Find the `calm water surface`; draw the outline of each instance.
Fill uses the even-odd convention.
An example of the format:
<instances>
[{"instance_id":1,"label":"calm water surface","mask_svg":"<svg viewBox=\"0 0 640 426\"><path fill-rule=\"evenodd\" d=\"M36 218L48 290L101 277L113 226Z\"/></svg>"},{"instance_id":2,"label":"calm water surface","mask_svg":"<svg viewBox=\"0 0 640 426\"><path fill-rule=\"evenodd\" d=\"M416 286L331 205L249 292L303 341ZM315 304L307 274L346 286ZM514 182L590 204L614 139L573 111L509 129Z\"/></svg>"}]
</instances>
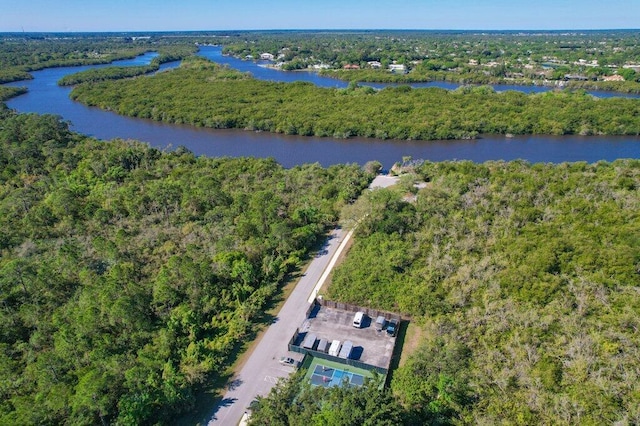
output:
<instances>
[{"instance_id":1,"label":"calm water surface","mask_svg":"<svg viewBox=\"0 0 640 426\"><path fill-rule=\"evenodd\" d=\"M19 111L56 114L71 122L74 131L106 140L117 138L142 140L157 148L184 146L198 155L273 157L286 167L317 161L324 166L342 163L364 163L370 160L379 160L387 168L404 156L437 161L459 159L475 161L524 159L531 162L549 162L614 160L620 158L640 158L640 137L583 137L577 136L547 137L543 136L507 138L493 136L471 141L398 141L355 138L347 140L327 138L292 136L234 130L218 130L160 123L149 120L124 117L110 112L88 107L69 99L70 88L57 86L56 82L65 75L91 68L91 66L55 68L33 72L34 80L9 84L13 86L26 86L30 92L7 101L8 106ZM346 82L319 76L312 72L283 72L262 67L255 63L221 55L221 47L203 46L200 54L217 62L226 63L242 71L250 71L256 78L280 81L307 81L326 87L346 87ZM117 61L117 65L146 65L157 54L149 53L131 60ZM428 83L429 85L448 88L448 83ZM162 69L174 68L178 63L163 64Z\"/></svg>"}]
</instances>

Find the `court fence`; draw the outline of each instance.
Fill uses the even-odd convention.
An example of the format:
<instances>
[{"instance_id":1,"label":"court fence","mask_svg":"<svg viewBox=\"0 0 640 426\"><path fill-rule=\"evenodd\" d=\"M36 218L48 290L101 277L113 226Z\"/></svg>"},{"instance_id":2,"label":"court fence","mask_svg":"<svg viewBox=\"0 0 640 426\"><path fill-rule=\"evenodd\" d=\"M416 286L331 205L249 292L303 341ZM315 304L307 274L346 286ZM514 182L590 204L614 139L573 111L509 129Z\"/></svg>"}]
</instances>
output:
<instances>
[{"instance_id":1,"label":"court fence","mask_svg":"<svg viewBox=\"0 0 640 426\"><path fill-rule=\"evenodd\" d=\"M360 306L343 302L338 302L324 299L320 296L314 300L307 312L307 318L311 312L319 306L351 312L362 312L369 317L374 319L382 315L388 321L392 319L400 321L411 321L411 316L397 313L370 308Z\"/></svg>"}]
</instances>

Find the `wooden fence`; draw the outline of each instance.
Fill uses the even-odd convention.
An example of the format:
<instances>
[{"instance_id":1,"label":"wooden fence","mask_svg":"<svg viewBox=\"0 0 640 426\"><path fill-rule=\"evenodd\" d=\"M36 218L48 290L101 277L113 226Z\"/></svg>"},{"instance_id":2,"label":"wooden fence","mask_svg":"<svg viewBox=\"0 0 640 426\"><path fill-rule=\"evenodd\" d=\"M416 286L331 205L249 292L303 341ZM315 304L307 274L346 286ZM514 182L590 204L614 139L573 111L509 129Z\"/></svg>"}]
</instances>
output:
<instances>
[{"instance_id":1,"label":"wooden fence","mask_svg":"<svg viewBox=\"0 0 640 426\"><path fill-rule=\"evenodd\" d=\"M356 312L363 312L370 318L374 320L379 316L383 316L387 321L393 319L400 321L411 321L411 316L369 308L342 302L337 302L321 298L317 298L307 313L307 317L317 304L321 306L355 313Z\"/></svg>"}]
</instances>

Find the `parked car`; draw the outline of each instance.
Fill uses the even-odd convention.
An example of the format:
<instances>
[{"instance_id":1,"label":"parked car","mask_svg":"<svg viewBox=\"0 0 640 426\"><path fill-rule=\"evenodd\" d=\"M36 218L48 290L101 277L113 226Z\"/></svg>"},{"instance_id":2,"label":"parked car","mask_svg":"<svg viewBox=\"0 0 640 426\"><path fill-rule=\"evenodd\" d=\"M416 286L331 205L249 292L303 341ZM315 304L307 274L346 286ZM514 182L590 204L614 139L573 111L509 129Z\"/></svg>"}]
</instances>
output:
<instances>
[{"instance_id":1,"label":"parked car","mask_svg":"<svg viewBox=\"0 0 640 426\"><path fill-rule=\"evenodd\" d=\"M394 319L391 319L388 323L386 331L391 336L395 336L397 332L398 326L398 320Z\"/></svg>"},{"instance_id":2,"label":"parked car","mask_svg":"<svg viewBox=\"0 0 640 426\"><path fill-rule=\"evenodd\" d=\"M296 362L293 358L289 357L281 357L280 362L281 364L286 365L295 365L296 363Z\"/></svg>"},{"instance_id":3,"label":"parked car","mask_svg":"<svg viewBox=\"0 0 640 426\"><path fill-rule=\"evenodd\" d=\"M384 316L378 316L375 323L375 329L378 331L382 331L384 328L386 324L386 320Z\"/></svg>"},{"instance_id":4,"label":"parked car","mask_svg":"<svg viewBox=\"0 0 640 426\"><path fill-rule=\"evenodd\" d=\"M364 319L365 315L364 312L357 312L354 317L353 323L353 327L360 328L363 326Z\"/></svg>"}]
</instances>

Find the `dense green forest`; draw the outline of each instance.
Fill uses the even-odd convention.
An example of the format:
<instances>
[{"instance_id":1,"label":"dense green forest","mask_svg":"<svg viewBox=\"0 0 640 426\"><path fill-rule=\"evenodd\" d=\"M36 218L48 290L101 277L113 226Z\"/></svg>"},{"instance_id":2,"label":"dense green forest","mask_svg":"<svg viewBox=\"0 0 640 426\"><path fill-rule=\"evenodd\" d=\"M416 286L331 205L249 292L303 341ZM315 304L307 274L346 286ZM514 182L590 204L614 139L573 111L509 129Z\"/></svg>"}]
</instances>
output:
<instances>
[{"instance_id":1,"label":"dense green forest","mask_svg":"<svg viewBox=\"0 0 640 426\"><path fill-rule=\"evenodd\" d=\"M38 35L16 34L2 34L0 38L0 84L10 82L31 79L30 72L53 67L61 67L105 64L121 59L129 59L149 51L159 52L158 62L163 63L181 59L195 53L197 49L192 39L179 37L165 37L159 34L153 37L137 38L121 34L48 34Z\"/></svg>"},{"instance_id":2,"label":"dense green forest","mask_svg":"<svg viewBox=\"0 0 640 426\"><path fill-rule=\"evenodd\" d=\"M275 386L267 397L258 397L253 405L249 424L254 425L289 426L359 426L363 425L380 426L395 426L417 420L412 418L388 389L381 389L379 381L373 380L368 382L362 387L312 387L303 381L303 376L300 372Z\"/></svg>"},{"instance_id":3,"label":"dense green forest","mask_svg":"<svg viewBox=\"0 0 640 426\"><path fill-rule=\"evenodd\" d=\"M31 78L29 72L51 67L104 64L119 59L132 58L147 51L148 47L141 43L133 43L123 37L46 37L5 36L0 38L0 83L12 82Z\"/></svg>"},{"instance_id":4,"label":"dense green forest","mask_svg":"<svg viewBox=\"0 0 640 426\"><path fill-rule=\"evenodd\" d=\"M170 48L162 48L162 53L152 59L150 64L145 66L112 66L104 68L91 69L73 74L66 75L58 81L58 85L65 86L70 86L82 83L103 81L108 80L115 80L134 77L154 72L159 70L161 64L181 60L195 53L196 48L193 46L173 46Z\"/></svg>"},{"instance_id":5,"label":"dense green forest","mask_svg":"<svg viewBox=\"0 0 640 426\"><path fill-rule=\"evenodd\" d=\"M196 393L203 386L220 381L241 343L252 336L268 302L278 294L279 286L336 219L340 208L357 197L370 179L357 165L334 166L326 169L314 164L285 169L270 159L210 159L196 156L182 148L167 153L130 141L99 142L70 132L67 124L54 116L18 115L2 107L0 117L0 424L171 424L176 414L192 410Z\"/></svg>"},{"instance_id":6,"label":"dense green forest","mask_svg":"<svg viewBox=\"0 0 640 426\"><path fill-rule=\"evenodd\" d=\"M26 89L24 88L19 88L7 86L0 86L0 102L3 101L7 100L15 96L26 93Z\"/></svg>"},{"instance_id":7,"label":"dense green forest","mask_svg":"<svg viewBox=\"0 0 640 426\"><path fill-rule=\"evenodd\" d=\"M392 87L377 91L371 88L352 85L347 89L320 88L308 83L279 83L256 80L247 75L198 58L190 58L179 68L151 77L79 85L71 93L73 99L125 115L169 122L216 128L238 128L292 134L346 138L356 136L379 138L431 140L473 138L480 134L582 134L640 135L640 104L637 100L620 98L597 99L583 92L553 92L529 95L513 91L498 93L489 87L462 88L453 92L438 88L412 89L408 86Z\"/></svg>"},{"instance_id":8,"label":"dense green forest","mask_svg":"<svg viewBox=\"0 0 640 426\"><path fill-rule=\"evenodd\" d=\"M154 63L144 66L111 66L106 68L92 69L64 76L58 81L58 85L63 86L73 86L81 83L130 78L154 72L159 69L159 63Z\"/></svg>"},{"instance_id":9,"label":"dense green forest","mask_svg":"<svg viewBox=\"0 0 640 426\"><path fill-rule=\"evenodd\" d=\"M639 424L640 420L640 160L620 160L610 163L529 164L523 161L476 164L469 162L424 163L402 179L399 188L369 192L344 210L342 217L346 224L359 220L355 241L344 263L335 270L328 298L410 314L421 333L421 342L405 364L394 372L391 384L395 397L426 424ZM424 180L428 186L418 190L412 183Z\"/></svg>"}]
</instances>

